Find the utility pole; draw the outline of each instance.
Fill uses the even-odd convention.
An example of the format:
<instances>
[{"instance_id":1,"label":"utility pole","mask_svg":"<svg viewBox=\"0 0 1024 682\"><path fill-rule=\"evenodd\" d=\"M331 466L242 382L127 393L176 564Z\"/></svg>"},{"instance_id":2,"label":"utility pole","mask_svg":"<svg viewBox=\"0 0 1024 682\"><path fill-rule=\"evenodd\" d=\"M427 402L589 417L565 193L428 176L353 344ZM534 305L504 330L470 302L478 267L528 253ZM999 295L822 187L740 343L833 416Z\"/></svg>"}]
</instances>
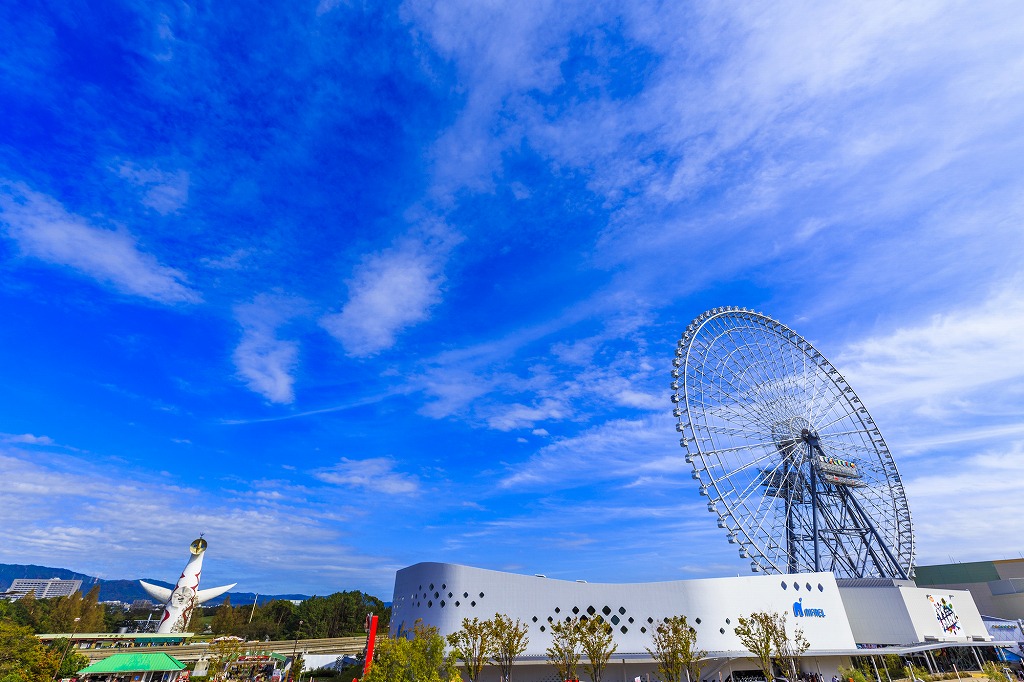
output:
<instances>
[{"instance_id":1,"label":"utility pole","mask_svg":"<svg viewBox=\"0 0 1024 682\"><path fill-rule=\"evenodd\" d=\"M254 599L254 603L251 611L249 621L247 621L251 624L254 614L258 599L258 593L256 593L256 595Z\"/></svg>"},{"instance_id":2,"label":"utility pole","mask_svg":"<svg viewBox=\"0 0 1024 682\"><path fill-rule=\"evenodd\" d=\"M73 644L73 639L77 631L78 625L81 619L79 616L74 619L74 627L72 635L67 646L63 652L60 659L53 679L57 680L60 673L60 669L67 654Z\"/></svg>"}]
</instances>

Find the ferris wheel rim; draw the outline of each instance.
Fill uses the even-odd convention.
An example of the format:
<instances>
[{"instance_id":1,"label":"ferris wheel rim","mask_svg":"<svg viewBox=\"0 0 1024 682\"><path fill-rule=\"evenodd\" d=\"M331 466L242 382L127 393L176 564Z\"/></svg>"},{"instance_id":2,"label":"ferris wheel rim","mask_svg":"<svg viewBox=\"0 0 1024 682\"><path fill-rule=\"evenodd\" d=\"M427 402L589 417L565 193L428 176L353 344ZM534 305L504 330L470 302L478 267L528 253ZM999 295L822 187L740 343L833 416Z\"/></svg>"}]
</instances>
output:
<instances>
[{"instance_id":1,"label":"ferris wheel rim","mask_svg":"<svg viewBox=\"0 0 1024 682\"><path fill-rule=\"evenodd\" d=\"M718 307L702 313L687 326L677 346L672 385L678 432L701 492L708 500L708 510L718 515L720 527L726 528L729 541L740 546L740 556L752 559L752 570L784 573L794 565L792 545L786 556L787 567L780 566L777 530L769 519L783 488L771 482L774 476L783 482L796 468L788 455L781 455L779 428L787 422L792 433L797 418L809 427L831 411L839 413L814 428L814 441L826 443L841 464L854 466L859 457L870 464L870 484L878 488L864 493L867 511L861 510L859 518L852 510L858 501L841 486L833 486L839 493L850 517L871 527L873 519L880 519L884 532L875 532L882 546L887 539L896 548L891 563L912 572L914 549L912 521L904 487L896 463L867 408L839 370L805 338L780 321L745 307ZM783 376L761 376L750 387L759 393L755 412L736 410L738 423L710 425L710 406L691 398L690 373L695 345L702 331L726 317L748 324L753 338L760 341L759 334L785 344L768 350L785 349L794 371L797 359L803 362L801 379L805 382L812 375L819 385L805 417L794 413L803 397L795 371ZM732 476L776 458L775 468L749 480L737 499ZM720 458L730 450L751 453L742 469L727 470ZM713 429L718 429L718 441L745 433L755 436L729 449L707 446L716 445ZM746 368L763 372L775 371L773 364L750 362ZM759 487L768 487L752 509L746 504ZM792 498L786 501L787 529L794 520ZM831 561L834 568L845 545L840 538ZM765 352L761 349L734 348L735 353ZM719 337L733 334L735 328L722 326ZM850 573L860 570L847 552ZM794 499L796 490L788 483L787 494ZM846 521L836 521L832 532L837 532ZM701 339L705 352L715 345ZM814 520L817 524L818 507L814 507ZM715 419L722 421L722 414L714 414ZM845 430L829 431L834 426ZM867 566L866 553L861 561ZM778 471L784 463L787 471Z\"/></svg>"}]
</instances>

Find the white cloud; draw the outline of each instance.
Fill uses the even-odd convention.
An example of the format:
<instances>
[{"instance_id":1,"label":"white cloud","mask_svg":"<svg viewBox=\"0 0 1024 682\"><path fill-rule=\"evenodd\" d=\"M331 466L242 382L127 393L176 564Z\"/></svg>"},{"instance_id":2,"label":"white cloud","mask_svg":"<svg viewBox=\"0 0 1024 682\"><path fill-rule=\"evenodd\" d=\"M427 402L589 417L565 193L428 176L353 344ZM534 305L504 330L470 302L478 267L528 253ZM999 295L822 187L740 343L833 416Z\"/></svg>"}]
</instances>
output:
<instances>
[{"instance_id":1,"label":"white cloud","mask_svg":"<svg viewBox=\"0 0 1024 682\"><path fill-rule=\"evenodd\" d=\"M317 17L330 13L340 5L342 4L343 0L319 0L318 4L315 11Z\"/></svg>"},{"instance_id":2,"label":"white cloud","mask_svg":"<svg viewBox=\"0 0 1024 682\"><path fill-rule=\"evenodd\" d=\"M540 449L524 463L510 467L511 471L500 483L501 488L538 487L554 489L587 485L617 480L624 486L639 476L645 476L650 485L659 485L683 471L678 467L679 458L671 419L667 416L636 420L617 419L595 426L571 438L558 439Z\"/></svg>"},{"instance_id":3,"label":"white cloud","mask_svg":"<svg viewBox=\"0 0 1024 682\"><path fill-rule=\"evenodd\" d=\"M430 309L441 301L445 278L443 269L449 253L460 238L442 227L420 237L408 236L401 238L389 249L366 256L348 281L348 299L339 313L323 316L321 325L343 345L348 354L355 357L369 357L393 346L400 332L429 318Z\"/></svg>"},{"instance_id":4,"label":"white cloud","mask_svg":"<svg viewBox=\"0 0 1024 682\"><path fill-rule=\"evenodd\" d=\"M1024 476L1024 440L1007 442L1002 448L987 450L977 454L956 457L955 461L933 462L928 471L904 481L913 517L918 550L918 564L947 563L951 553L959 560L985 560L1013 557L1021 550L1021 542L1014 540L1024 535L1024 516L1021 512L1020 495L1020 482ZM979 532L979 522L987 528L998 528L998 532Z\"/></svg>"},{"instance_id":5,"label":"white cloud","mask_svg":"<svg viewBox=\"0 0 1024 682\"><path fill-rule=\"evenodd\" d=\"M478 375L466 368L456 365L448 367L430 369L421 373L421 380L424 392L433 399L419 407L419 413L436 419L447 417L462 410L478 398L493 390L493 382Z\"/></svg>"},{"instance_id":6,"label":"white cloud","mask_svg":"<svg viewBox=\"0 0 1024 682\"><path fill-rule=\"evenodd\" d=\"M15 444L44 445L54 445L55 443L53 439L47 436L39 436L27 434L0 434L0 443Z\"/></svg>"},{"instance_id":7,"label":"white cloud","mask_svg":"<svg viewBox=\"0 0 1024 682\"><path fill-rule=\"evenodd\" d=\"M195 303L201 300L199 293L187 286L187 279L183 272L160 264L155 257L141 250L134 236L123 229L110 230L96 227L83 217L67 212L63 206L49 197L30 190L25 184L0 181L0 221L6 225L7 235L16 242L24 254L53 264L70 267L99 281L107 283L124 293L164 303Z\"/></svg>"},{"instance_id":8,"label":"white cloud","mask_svg":"<svg viewBox=\"0 0 1024 682\"><path fill-rule=\"evenodd\" d=\"M331 467L313 471L312 475L319 480L334 485L363 489L370 492L391 495L413 495L419 492L419 481L416 476L395 471L396 461L390 458L382 457L361 460L341 459L339 463Z\"/></svg>"},{"instance_id":9,"label":"white cloud","mask_svg":"<svg viewBox=\"0 0 1024 682\"><path fill-rule=\"evenodd\" d=\"M124 162L118 169L118 175L133 185L143 190L142 203L163 215L178 211L188 202L190 178L188 171L181 170L166 172L154 167L144 168L130 162Z\"/></svg>"},{"instance_id":10,"label":"white cloud","mask_svg":"<svg viewBox=\"0 0 1024 682\"><path fill-rule=\"evenodd\" d=\"M253 253L251 249L245 248L239 248L230 253L220 257L204 257L200 259L200 263L208 268L220 270L238 270L243 268L245 262Z\"/></svg>"},{"instance_id":11,"label":"white cloud","mask_svg":"<svg viewBox=\"0 0 1024 682\"><path fill-rule=\"evenodd\" d=\"M799 286L821 274L819 264L829 262L829 287L811 281L817 309L871 296L892 301L891 292L942 295L956 276L958 288L977 286L1024 257L1024 206L1020 200L1024 80L1012 78L1023 62L1024 31L1013 2L989 2L983 10L951 1L900 7L877 0L836 8L805 3L690 6L612 5L578 2L540 2L512 9L470 1L438 3L408 0L402 10L426 43L452 63L465 90L465 107L435 147L437 183L445 194L459 187L486 192L503 172L502 151L527 147L546 157L559 172L570 169L604 200L610 223L597 242L591 262L619 271L614 288L677 297L775 261L785 261L784 272L763 274ZM650 64L625 84L633 94L619 98L598 87L579 95L566 59L575 36L585 36L587 56L598 64L586 77L601 83L619 78L609 61L622 49L634 50ZM557 348L566 361L587 362L587 346ZM601 40L612 22L621 44L606 46Z\"/></svg>"},{"instance_id":12,"label":"white cloud","mask_svg":"<svg viewBox=\"0 0 1024 682\"><path fill-rule=\"evenodd\" d=\"M306 304L302 300L271 294L260 294L250 303L235 307L235 315L243 331L242 338L233 355L235 366L249 388L274 403L290 403L294 401L294 374L298 364L299 346L298 342L278 338L278 329L305 311Z\"/></svg>"},{"instance_id":13,"label":"white cloud","mask_svg":"<svg viewBox=\"0 0 1024 682\"><path fill-rule=\"evenodd\" d=\"M569 408L560 401L552 399L545 399L532 406L517 403L507 406L497 406L493 408L493 413L486 420L489 427L501 431L508 431L521 428L531 428L537 421L556 420L565 419L571 414Z\"/></svg>"},{"instance_id":14,"label":"white cloud","mask_svg":"<svg viewBox=\"0 0 1024 682\"><path fill-rule=\"evenodd\" d=\"M891 404L910 404L920 414L947 415L958 410L957 399L967 399L976 392L997 385L1019 383L1024 376L1024 290L1014 283L1004 287L979 305L967 306L936 315L915 325L900 327L887 334L858 341L845 350L835 361L870 407ZM996 394L990 391L985 396L990 405Z\"/></svg>"},{"instance_id":15,"label":"white cloud","mask_svg":"<svg viewBox=\"0 0 1024 682\"><path fill-rule=\"evenodd\" d=\"M150 471L126 469L102 458L52 455L40 460L38 453L0 447L0 467L11 480L0 489L0 516L5 522L5 541L0 548L0 561L60 566L91 574L119 578L163 577L171 580L181 568L182 552L201 530L211 542L203 579L211 585L239 581L239 589L266 591L276 590L315 591L333 585L351 585L354 578L383 595L393 586L393 568L378 558L359 554L343 544L340 529L351 523L351 517L338 517L339 507L328 488L314 489L298 488L286 481L249 480L243 488L221 487L216 494L202 492ZM294 565L317 566L316 577L296 578ZM281 553L281 536L304 539L290 544L286 553ZM260 584L246 577L260 574ZM252 533L239 534L238 528L247 528Z\"/></svg>"}]
</instances>

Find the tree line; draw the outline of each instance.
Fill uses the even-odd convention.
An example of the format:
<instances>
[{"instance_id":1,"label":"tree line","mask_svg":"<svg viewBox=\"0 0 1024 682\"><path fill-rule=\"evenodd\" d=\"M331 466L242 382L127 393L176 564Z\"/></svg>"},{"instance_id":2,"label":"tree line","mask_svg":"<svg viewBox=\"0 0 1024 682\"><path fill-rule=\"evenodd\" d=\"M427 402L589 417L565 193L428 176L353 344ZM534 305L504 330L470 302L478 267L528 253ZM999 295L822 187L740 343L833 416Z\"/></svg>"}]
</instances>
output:
<instances>
[{"instance_id":1,"label":"tree line","mask_svg":"<svg viewBox=\"0 0 1024 682\"><path fill-rule=\"evenodd\" d=\"M276 600L260 605L232 605L228 597L222 605L214 608L210 627L215 635L237 635L249 640L277 640L344 637L364 634L364 621L367 614L372 612L378 616L379 629L386 630L390 619L390 607L376 597L357 591L343 591L323 597L314 596L297 604L287 600Z\"/></svg>"},{"instance_id":2,"label":"tree line","mask_svg":"<svg viewBox=\"0 0 1024 682\"><path fill-rule=\"evenodd\" d=\"M513 664L528 647L528 625L498 613L492 619L464 618L459 630L443 638L437 629L417 621L411 632L379 643L369 675L363 682L449 682L460 678L458 671L460 666L470 682L476 682L486 665L497 665L503 682L512 682ZM600 682L611 658L617 649L610 625L600 615L553 621L550 626L551 644L546 650L547 659L557 670L559 679L577 681L581 667L592 682ZM785 613L756 612L738 619L734 632L756 661L766 680L774 680L776 667L794 680L797 676L797 660L810 646L799 626L788 629ZM663 682L698 682L709 653L698 647L696 630L689 625L685 615L663 618L654 630L648 652L657 664L657 670Z\"/></svg>"},{"instance_id":3,"label":"tree line","mask_svg":"<svg viewBox=\"0 0 1024 682\"><path fill-rule=\"evenodd\" d=\"M37 600L32 592L14 602L0 601L0 622L7 622L28 628L35 633L70 633L75 631L85 633L109 632L115 630L123 615L119 610L109 609L98 602L100 586L96 585L83 596L79 591L71 595Z\"/></svg>"}]
</instances>

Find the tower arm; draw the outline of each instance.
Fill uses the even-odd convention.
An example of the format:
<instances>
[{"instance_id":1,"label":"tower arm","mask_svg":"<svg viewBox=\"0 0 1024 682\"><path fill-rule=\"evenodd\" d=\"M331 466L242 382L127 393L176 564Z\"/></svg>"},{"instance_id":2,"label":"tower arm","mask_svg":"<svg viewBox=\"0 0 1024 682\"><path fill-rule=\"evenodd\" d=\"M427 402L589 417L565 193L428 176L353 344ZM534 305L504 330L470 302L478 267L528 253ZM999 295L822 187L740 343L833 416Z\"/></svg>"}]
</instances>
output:
<instances>
[{"instance_id":1,"label":"tower arm","mask_svg":"<svg viewBox=\"0 0 1024 682\"><path fill-rule=\"evenodd\" d=\"M143 589L154 599L161 604L166 604L170 598L172 591L171 589L159 586L140 580L139 582Z\"/></svg>"},{"instance_id":2,"label":"tower arm","mask_svg":"<svg viewBox=\"0 0 1024 682\"><path fill-rule=\"evenodd\" d=\"M200 590L197 591L196 598L196 603L201 604L225 593L237 585L236 583L225 586Z\"/></svg>"}]
</instances>

